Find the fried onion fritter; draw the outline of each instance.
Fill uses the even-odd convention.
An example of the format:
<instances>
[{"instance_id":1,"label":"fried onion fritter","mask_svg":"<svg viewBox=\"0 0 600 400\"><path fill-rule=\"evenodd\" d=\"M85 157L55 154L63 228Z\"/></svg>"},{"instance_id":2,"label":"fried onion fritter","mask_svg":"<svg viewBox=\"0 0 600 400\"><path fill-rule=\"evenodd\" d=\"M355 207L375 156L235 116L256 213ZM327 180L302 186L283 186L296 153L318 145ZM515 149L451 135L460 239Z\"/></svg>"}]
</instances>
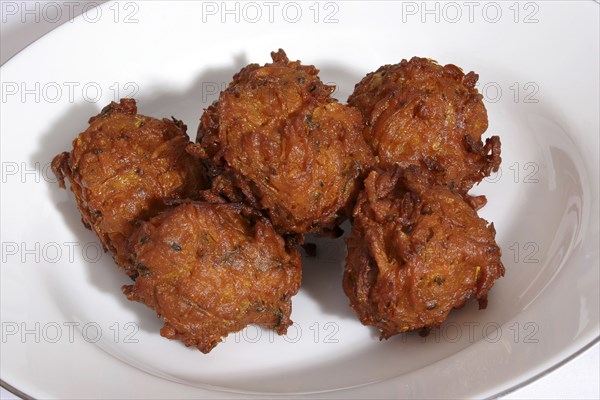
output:
<instances>
[{"instance_id":1,"label":"fried onion fritter","mask_svg":"<svg viewBox=\"0 0 600 400\"><path fill-rule=\"evenodd\" d=\"M298 61L290 62L283 50L271 53L274 62L263 66L251 63L236 74L226 90L222 92L217 103L209 107L202 116L197 138L198 145L189 147L190 152L205 160L214 178L219 177L214 188L232 201L243 201L264 212L281 234L299 234L333 228L350 212L360 185L360 177L374 162L370 149L362 137L362 117L356 109L341 104L331 96L335 87L326 85L319 79L317 69L311 65L303 65Z\"/></svg>"},{"instance_id":2,"label":"fried onion fritter","mask_svg":"<svg viewBox=\"0 0 600 400\"><path fill-rule=\"evenodd\" d=\"M287 246L283 238L277 234L268 221L242 205L230 203L187 202L165 212L142 224L130 240L138 274L134 285L122 287L129 300L141 302L154 309L165 322L160 334L170 339L178 339L188 346L194 346L204 353L211 351L228 333L237 332L250 323L273 329L280 334L285 334L290 323L291 297L298 292L301 281L300 253L292 246Z\"/></svg>"},{"instance_id":3,"label":"fried onion fritter","mask_svg":"<svg viewBox=\"0 0 600 400\"><path fill-rule=\"evenodd\" d=\"M359 195L354 213L354 222L351 237L347 240L348 252L343 280L343 288L362 323L379 328L382 339L411 330L440 326L452 309L462 307L469 298L477 298L481 309L486 307L488 293L496 279L504 275L500 249L496 243L494 226L479 218L473 208L458 195L442 185L432 185L426 172L412 166L405 169L397 168L392 172L372 171L365 182L365 189Z\"/></svg>"},{"instance_id":4,"label":"fried onion fritter","mask_svg":"<svg viewBox=\"0 0 600 400\"><path fill-rule=\"evenodd\" d=\"M370 73L357 84L353 93L348 100L348 104L360 109L365 121L364 136L378 158L381 167L397 164L416 164L432 173L436 182L454 189L463 194L493 171L497 171L500 163L500 139L496 136L487 139L484 145L480 139L488 127L487 112L481 96L475 87L478 77L473 71L465 75L459 67L451 64L442 66L429 59L414 57L410 61L402 60L399 64L382 66L375 72Z\"/></svg>"},{"instance_id":5,"label":"fried onion fritter","mask_svg":"<svg viewBox=\"0 0 600 400\"><path fill-rule=\"evenodd\" d=\"M65 188L65 177L69 180L71 189L74 194L84 225L94 231L100 239L105 249L111 251L117 264L130 273L132 268L127 242L134 229L134 222L152 217L165 208L164 200L191 197L206 186L203 165L184 150L189 143L185 125L181 121L165 119L161 120L137 114L136 102L132 99L122 99L118 104L113 102L89 120L89 127L74 140L72 151L59 154L52 160L52 169L61 187Z\"/></svg>"}]
</instances>

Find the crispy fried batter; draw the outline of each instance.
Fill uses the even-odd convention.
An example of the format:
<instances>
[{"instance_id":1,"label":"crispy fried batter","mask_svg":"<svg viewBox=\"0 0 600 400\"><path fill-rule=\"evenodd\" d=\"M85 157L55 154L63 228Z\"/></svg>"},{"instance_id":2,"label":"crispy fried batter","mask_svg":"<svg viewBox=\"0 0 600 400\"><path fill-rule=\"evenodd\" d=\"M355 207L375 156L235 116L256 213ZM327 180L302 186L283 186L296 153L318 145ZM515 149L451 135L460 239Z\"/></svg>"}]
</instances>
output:
<instances>
[{"instance_id":1,"label":"crispy fried batter","mask_svg":"<svg viewBox=\"0 0 600 400\"><path fill-rule=\"evenodd\" d=\"M85 226L93 230L99 237L104 247L112 252L116 263L128 271L132 268L126 242L134 228L134 220L151 218L164 208L163 200L190 197L206 185L202 165L184 151L189 142L185 126L181 121L165 119L161 120L137 114L136 102L132 99L122 99L119 104L113 102L103 109L101 113L89 120L90 126L73 141L73 151L58 154L52 162L52 167L61 187L65 188L64 179L68 178Z\"/></svg>"},{"instance_id":2,"label":"crispy fried batter","mask_svg":"<svg viewBox=\"0 0 600 400\"><path fill-rule=\"evenodd\" d=\"M432 173L436 182L456 189L465 194L471 187L493 171L497 171L500 163L500 139L495 135L482 144L481 138L488 126L487 113L480 94L475 87L478 77L474 72L464 73L455 65L440 66L432 60L414 57L410 61L402 60L400 64L382 66L375 72L369 73L357 86L347 102L360 110L365 120L364 136L377 156L382 167L392 164L418 164Z\"/></svg>"},{"instance_id":3,"label":"crispy fried batter","mask_svg":"<svg viewBox=\"0 0 600 400\"><path fill-rule=\"evenodd\" d=\"M291 62L280 48L268 65L249 64L238 73L217 101L203 112L195 144L190 143L183 122L138 115L135 100L127 99L109 105L89 120L90 126L73 141L73 151L56 155L51 166L63 189L68 178L85 226L93 230L135 283L121 288L128 299L150 306L164 322L161 334L208 353L226 336L254 323L284 335L291 324L291 299L300 289L302 271L296 246L307 232L331 233L354 210L342 287L363 324L379 327L382 339L409 330L438 327L452 310L474 297L484 309L490 288L504 273L493 225L478 217L476 211L485 204L485 196L469 197L467 191L500 166L500 140L496 136L480 141L488 125L486 109L475 87L478 77L473 71L465 75L456 65L441 66L431 60L418 58L379 68L357 84L347 107L331 97L334 87L323 84L314 66ZM315 245L306 244L305 251L314 255Z\"/></svg>"},{"instance_id":4,"label":"crispy fried batter","mask_svg":"<svg viewBox=\"0 0 600 400\"><path fill-rule=\"evenodd\" d=\"M207 109L201 119L197 140L199 144L190 148L190 152L205 159L213 176L221 176L214 188L233 201L243 200L268 215L276 229L283 234L313 231L334 227L351 208L360 185L358 178L373 162L371 152L361 135L362 127L361 115L357 110L341 104L330 96L335 87L323 84L315 67L301 65L299 61L290 62L282 49L272 55L273 63L262 66L250 64L235 75L228 88L222 92L218 102Z\"/></svg>"},{"instance_id":5,"label":"crispy fried batter","mask_svg":"<svg viewBox=\"0 0 600 400\"><path fill-rule=\"evenodd\" d=\"M429 179L417 168L412 166L404 170L398 168L393 172L372 171L365 182L365 190L360 193L354 213L354 223L351 237L347 241L348 253L343 281L344 290L363 324L380 328L382 339L409 330L438 326L445 320L452 309L461 307L470 298L479 299L480 308L485 308L487 295L495 280L504 275L504 268L500 260L501 252L495 241L495 231L493 225L478 217L475 211L459 196L443 186L430 186Z\"/></svg>"},{"instance_id":6,"label":"crispy fried batter","mask_svg":"<svg viewBox=\"0 0 600 400\"><path fill-rule=\"evenodd\" d=\"M291 298L299 290L301 279L300 255L294 248L286 246L283 238L276 233L269 222L261 217L255 217L241 204L217 204L204 202L182 203L145 223L131 238L138 275L134 285L122 288L129 299L141 302L154 309L165 322L160 334L170 339L178 339L188 346L194 346L206 354L229 333L239 331L249 324L256 324L273 329L283 335L290 324Z\"/></svg>"}]
</instances>

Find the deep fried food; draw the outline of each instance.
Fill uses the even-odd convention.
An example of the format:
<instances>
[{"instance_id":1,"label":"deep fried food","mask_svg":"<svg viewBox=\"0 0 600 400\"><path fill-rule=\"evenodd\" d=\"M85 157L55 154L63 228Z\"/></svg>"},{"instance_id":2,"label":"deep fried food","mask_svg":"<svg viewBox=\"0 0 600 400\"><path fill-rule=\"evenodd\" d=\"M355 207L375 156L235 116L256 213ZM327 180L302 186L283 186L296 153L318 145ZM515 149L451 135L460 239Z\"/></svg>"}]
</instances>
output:
<instances>
[{"instance_id":1,"label":"deep fried food","mask_svg":"<svg viewBox=\"0 0 600 400\"><path fill-rule=\"evenodd\" d=\"M373 162L371 152L361 135L362 127L361 115L357 110L341 104L330 96L335 87L323 84L315 67L301 65L299 61L290 62L282 49L272 54L273 62L262 67L256 64L249 65L236 74L227 89L221 93L218 103L209 107L202 116L197 139L198 144L189 151L204 159L213 175L220 177L213 187L233 201L244 201L267 214L276 229L283 234L315 231L336 226L351 208L360 185L358 178Z\"/></svg>"},{"instance_id":2,"label":"deep fried food","mask_svg":"<svg viewBox=\"0 0 600 400\"><path fill-rule=\"evenodd\" d=\"M488 126L487 113L480 94L475 87L478 77L474 72L464 73L455 65L440 66L433 60L414 57L409 61L403 60L400 64L382 66L376 72L370 73L358 84L347 102L361 111L365 120L364 136L379 159L380 166L399 164L417 164L431 171L436 182L456 189L463 194L493 171L497 171L500 163L500 139L495 135L482 144L481 138Z\"/></svg>"},{"instance_id":3,"label":"deep fried food","mask_svg":"<svg viewBox=\"0 0 600 400\"><path fill-rule=\"evenodd\" d=\"M382 339L403 332L440 326L453 308L460 308L470 299L478 299L480 308L486 308L488 291L504 273L493 225L478 217L477 211L485 202L485 196L469 197L468 190L500 166L500 139L495 136L481 142L488 125L486 109L475 86L478 76L472 72L465 75L456 65L440 66L432 60L417 58L381 67L361 80L345 106L331 96L335 88L320 81L316 67L289 60L282 49L271 54L273 63L246 65L201 117L196 143L190 143L183 122L138 115L135 100L127 99L109 105L89 121L90 126L73 141L73 150L56 155L51 166L63 189L68 178L85 226L93 230L134 283L121 288L128 299L150 306L164 322L160 335L208 353L229 334L254 324L285 334L291 323L292 298L300 289L302 270L297 244L302 244L305 233L339 234L339 224L349 216L353 217L342 287L363 324L378 327ZM316 255L316 244L308 243L302 246L309 257Z\"/></svg>"},{"instance_id":4,"label":"deep fried food","mask_svg":"<svg viewBox=\"0 0 600 400\"><path fill-rule=\"evenodd\" d=\"M477 298L481 309L486 307L487 295L495 280L504 275L504 268L500 260L501 252L495 241L495 231L493 225L478 217L475 211L459 196L443 186L431 185L427 177L414 166L403 170L398 168L393 172L372 171L365 182L365 188L359 196L354 213L354 223L351 237L347 240L348 252L343 281L344 290L363 324L380 328L382 338L387 338L395 334L411 330L438 326L445 320L452 309L462 307L469 298Z\"/></svg>"},{"instance_id":5,"label":"deep fried food","mask_svg":"<svg viewBox=\"0 0 600 400\"><path fill-rule=\"evenodd\" d=\"M128 239L134 228L133 221L150 218L165 208L162 200L191 197L206 184L201 163L185 152L185 148L189 143L185 125L181 121L165 119L161 120L137 114L136 102L132 99L122 99L119 104L113 102L103 109L101 113L89 120L90 126L73 141L73 151L58 154L52 162L52 167L61 187L65 188L64 177L68 178L85 226L93 230L99 237L104 247L112 252L117 264L129 271L132 267L127 246Z\"/></svg>"},{"instance_id":6,"label":"deep fried food","mask_svg":"<svg viewBox=\"0 0 600 400\"><path fill-rule=\"evenodd\" d=\"M291 298L299 290L301 279L300 254L291 246L287 246L282 237L278 235L267 220L255 216L240 204L216 204L205 202L188 202L171 209L144 223L131 239L138 276L134 285L123 287L128 299L141 302L154 309L165 322L160 334L170 339L178 339L188 346L194 346L206 354L229 333L239 331L249 324L256 324L273 329L283 335L290 324Z\"/></svg>"}]
</instances>

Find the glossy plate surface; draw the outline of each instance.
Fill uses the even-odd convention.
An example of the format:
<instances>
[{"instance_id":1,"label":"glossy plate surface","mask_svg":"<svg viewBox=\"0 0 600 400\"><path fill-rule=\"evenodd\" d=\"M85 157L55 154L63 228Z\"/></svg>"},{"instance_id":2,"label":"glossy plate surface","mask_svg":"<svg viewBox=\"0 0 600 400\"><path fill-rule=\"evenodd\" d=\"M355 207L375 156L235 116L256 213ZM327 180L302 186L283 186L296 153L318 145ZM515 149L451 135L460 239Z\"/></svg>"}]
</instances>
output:
<instances>
[{"instance_id":1,"label":"glossy plate surface","mask_svg":"<svg viewBox=\"0 0 600 400\"><path fill-rule=\"evenodd\" d=\"M597 340L599 332L599 170L599 72L598 4L590 2L469 3L379 2L229 3L228 2L111 2L55 29L2 66L1 154L2 160L1 379L30 396L70 398L93 397L109 398L276 397L386 398L489 397L506 391L542 373ZM474 189L487 195L489 202L480 215L495 224L507 272L490 293L488 310L478 311L475 302L453 313L445 325L425 339L414 333L379 342L377 332L358 323L340 286L345 249L342 241L318 239L319 256L305 259L303 287L294 299L293 326L284 338L252 326L228 338L207 356L159 336L160 321L143 305L126 301L119 287L129 282L113 265L111 257L101 252L99 242L81 223L71 192L59 190L48 166L54 155L69 148L72 139L105 104L119 97L136 97L140 114L184 119L193 138L199 116L238 70L249 62L268 63L270 51L284 47L289 57L320 67L322 80L339 86L335 96L344 101L365 73L412 56L423 56L478 72L490 119L489 133L502 137L502 170Z\"/></svg>"}]
</instances>

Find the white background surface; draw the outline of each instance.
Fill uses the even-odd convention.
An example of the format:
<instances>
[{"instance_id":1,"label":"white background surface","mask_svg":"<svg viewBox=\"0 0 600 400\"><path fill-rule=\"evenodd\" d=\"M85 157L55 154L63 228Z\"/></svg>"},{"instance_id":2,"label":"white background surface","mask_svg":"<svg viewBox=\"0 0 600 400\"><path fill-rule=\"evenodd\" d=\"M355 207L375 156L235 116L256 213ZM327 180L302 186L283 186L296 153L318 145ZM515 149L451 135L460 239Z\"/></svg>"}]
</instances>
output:
<instances>
[{"instance_id":1,"label":"white background surface","mask_svg":"<svg viewBox=\"0 0 600 400\"><path fill-rule=\"evenodd\" d=\"M597 344L583 354L542 378L502 398L507 399L545 399L549 398L572 399L600 399L599 364L600 346ZM28 8L43 7L45 3L52 3L52 7L47 8L51 21L42 18L37 22L33 16L9 15L10 3L16 3L20 6L22 2L0 1L2 12L0 30L0 64L4 64L8 60L29 44L51 30L56 28L81 12L83 3L77 2L80 6L69 10L63 1L53 2L47 1L29 2ZM0 399L16 399L17 397L0 388ZM60 18L55 12L54 4L61 8Z\"/></svg>"}]
</instances>

